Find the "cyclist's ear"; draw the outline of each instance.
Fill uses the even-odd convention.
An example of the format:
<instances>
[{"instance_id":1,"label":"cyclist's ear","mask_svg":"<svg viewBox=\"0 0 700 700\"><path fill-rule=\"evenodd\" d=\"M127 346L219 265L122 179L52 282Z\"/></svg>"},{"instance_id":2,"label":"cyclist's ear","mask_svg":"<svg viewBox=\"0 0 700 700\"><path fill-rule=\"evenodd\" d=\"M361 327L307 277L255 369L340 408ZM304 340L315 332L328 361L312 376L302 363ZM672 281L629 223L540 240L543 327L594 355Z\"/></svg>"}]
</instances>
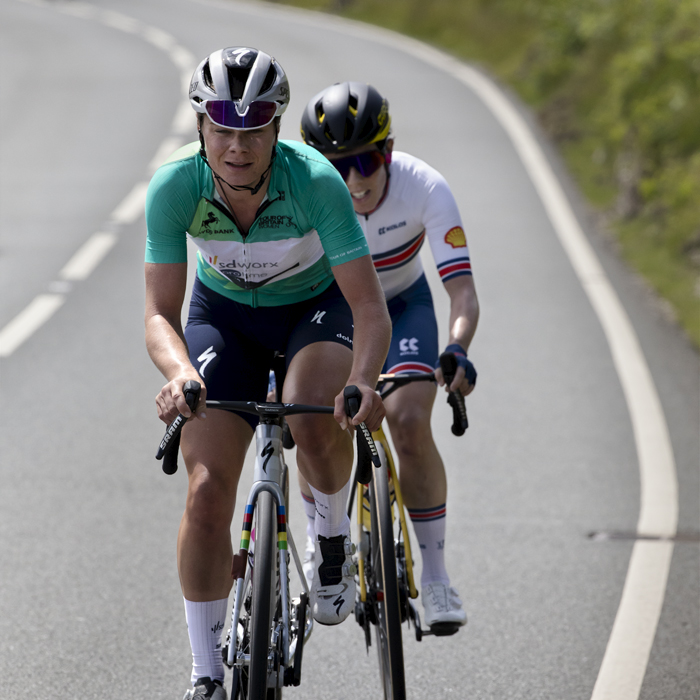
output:
<instances>
[{"instance_id":1,"label":"cyclist's ear","mask_svg":"<svg viewBox=\"0 0 700 700\"><path fill-rule=\"evenodd\" d=\"M392 160L392 153L394 144L394 140L395 139L391 138L386 141L384 152L386 164L390 164Z\"/></svg>"}]
</instances>

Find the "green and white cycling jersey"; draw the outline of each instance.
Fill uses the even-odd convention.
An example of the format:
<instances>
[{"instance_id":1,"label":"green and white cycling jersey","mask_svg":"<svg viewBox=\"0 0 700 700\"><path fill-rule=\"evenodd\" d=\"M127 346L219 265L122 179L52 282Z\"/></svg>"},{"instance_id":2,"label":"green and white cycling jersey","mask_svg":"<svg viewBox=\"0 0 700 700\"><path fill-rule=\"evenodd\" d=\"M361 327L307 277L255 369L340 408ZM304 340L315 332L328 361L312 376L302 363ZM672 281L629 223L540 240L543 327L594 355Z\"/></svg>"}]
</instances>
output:
<instances>
[{"instance_id":1,"label":"green and white cycling jersey","mask_svg":"<svg viewBox=\"0 0 700 700\"><path fill-rule=\"evenodd\" d=\"M198 277L206 286L231 299L254 307L283 305L304 301L324 291L333 281L332 267L369 254L368 246L355 214L347 187L335 168L314 149L298 142L279 141L270 175L267 194L247 235L242 235L216 190L211 171L199 154L199 142L182 147L156 171L149 185L146 203L147 241L146 263L181 263L187 261L186 236L190 237L198 247Z\"/></svg>"}]
</instances>

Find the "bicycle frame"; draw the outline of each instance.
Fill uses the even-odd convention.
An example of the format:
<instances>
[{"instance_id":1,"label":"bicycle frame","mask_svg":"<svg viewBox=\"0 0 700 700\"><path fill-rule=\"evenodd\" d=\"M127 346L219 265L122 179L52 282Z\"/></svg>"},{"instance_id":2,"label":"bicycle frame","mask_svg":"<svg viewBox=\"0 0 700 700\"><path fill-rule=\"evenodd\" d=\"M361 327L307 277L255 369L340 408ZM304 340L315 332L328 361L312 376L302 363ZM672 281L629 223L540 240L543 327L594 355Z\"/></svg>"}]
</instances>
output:
<instances>
[{"instance_id":1,"label":"bicycle frame","mask_svg":"<svg viewBox=\"0 0 700 700\"><path fill-rule=\"evenodd\" d=\"M253 515L259 494L263 491L271 493L277 506L277 542L283 622L283 667L287 667L295 652L296 640L290 645L289 635L290 625L290 609L288 563L287 553L290 549L305 592L309 593L301 562L297 553L292 534L286 527L286 503L282 487L287 469L282 452L282 426L275 424L259 423L256 429L256 458L254 472L254 482L250 490L245 507L239 552L234 557L233 572L236 579L236 589L232 614L232 630L237 630L242 606L248 569L246 565L249 555ZM242 665L248 660L244 654L236 652L236 641L232 633L228 651L228 666ZM304 642L308 640L313 628L313 621L310 615L305 625Z\"/></svg>"},{"instance_id":2,"label":"bicycle frame","mask_svg":"<svg viewBox=\"0 0 700 700\"><path fill-rule=\"evenodd\" d=\"M387 460L391 479L393 484L399 518L401 534L404 544L409 598L417 599L419 593L416 587L413 572L413 562L410 541L405 513L405 509L399 481L388 439L381 426L377 431L372 432L372 439L382 447ZM367 595L364 571L364 553L359 548L358 553L358 567L360 583L360 599L364 604L367 599ZM362 529L364 519L363 510L363 493L364 485L357 483L357 516L358 532Z\"/></svg>"},{"instance_id":3,"label":"bicycle frame","mask_svg":"<svg viewBox=\"0 0 700 700\"><path fill-rule=\"evenodd\" d=\"M413 623L417 642L427 635L441 635L440 631L423 631L418 612L411 601L418 597L413 570L413 560L404 503L397 472L387 436L381 426L371 437L377 448L380 470L368 472L358 459L356 474L357 487L351 496L347 513L351 515L353 497L357 497L356 510L359 540L358 559L359 598L355 610L356 620L364 630L368 650L371 643L370 626L375 627L384 695L387 700L405 700L406 692L401 627L403 622ZM377 387L383 399L404 385L415 382L435 381L435 373L380 374ZM453 411L452 433L461 436L469 425L463 398L459 392L449 391L448 402ZM448 387L453 381L458 367L455 355L444 352L440 357L440 366ZM369 524L366 519L365 506L365 493L369 502ZM395 528L398 513L398 536ZM389 481L393 486L393 497L389 485ZM453 630L442 634L453 634Z\"/></svg>"}]
</instances>

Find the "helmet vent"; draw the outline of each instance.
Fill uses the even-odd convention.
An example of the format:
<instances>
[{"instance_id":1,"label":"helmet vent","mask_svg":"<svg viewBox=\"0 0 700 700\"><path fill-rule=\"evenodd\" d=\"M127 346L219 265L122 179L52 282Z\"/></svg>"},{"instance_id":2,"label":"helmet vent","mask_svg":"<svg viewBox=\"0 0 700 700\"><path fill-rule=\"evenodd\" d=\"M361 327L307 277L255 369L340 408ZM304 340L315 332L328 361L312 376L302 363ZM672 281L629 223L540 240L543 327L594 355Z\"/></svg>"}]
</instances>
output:
<instances>
[{"instance_id":1,"label":"helmet vent","mask_svg":"<svg viewBox=\"0 0 700 700\"><path fill-rule=\"evenodd\" d=\"M324 111L322 102L318 102L316 106L316 115L317 123L319 124L323 124L325 116L325 112Z\"/></svg>"},{"instance_id":2,"label":"helmet vent","mask_svg":"<svg viewBox=\"0 0 700 700\"><path fill-rule=\"evenodd\" d=\"M276 70L274 65L270 65L264 81L260 89L260 93L263 94L269 91L273 86L277 75Z\"/></svg>"},{"instance_id":3,"label":"helmet vent","mask_svg":"<svg viewBox=\"0 0 700 700\"><path fill-rule=\"evenodd\" d=\"M355 124L351 119L346 119L345 125L344 136L344 140L352 140Z\"/></svg>"},{"instance_id":4,"label":"helmet vent","mask_svg":"<svg viewBox=\"0 0 700 700\"><path fill-rule=\"evenodd\" d=\"M205 85L210 89L215 92L214 82L212 77L210 67L208 59L202 69L202 74Z\"/></svg>"},{"instance_id":5,"label":"helmet vent","mask_svg":"<svg viewBox=\"0 0 700 700\"><path fill-rule=\"evenodd\" d=\"M358 136L358 138L360 141L366 138L370 138L375 130L375 126L372 120L366 120L362 127L362 128Z\"/></svg>"},{"instance_id":6,"label":"helmet vent","mask_svg":"<svg viewBox=\"0 0 700 700\"><path fill-rule=\"evenodd\" d=\"M250 71L249 67L229 66L227 68L229 79L229 85L232 100L238 100L242 97Z\"/></svg>"}]
</instances>

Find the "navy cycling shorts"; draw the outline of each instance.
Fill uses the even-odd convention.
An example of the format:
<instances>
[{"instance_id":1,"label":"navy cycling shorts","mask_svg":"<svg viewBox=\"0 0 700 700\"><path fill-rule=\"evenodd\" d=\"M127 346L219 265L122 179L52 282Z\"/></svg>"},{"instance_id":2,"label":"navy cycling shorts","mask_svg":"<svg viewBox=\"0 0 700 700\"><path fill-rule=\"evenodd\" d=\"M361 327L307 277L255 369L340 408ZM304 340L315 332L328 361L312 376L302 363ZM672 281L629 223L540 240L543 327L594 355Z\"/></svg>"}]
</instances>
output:
<instances>
[{"instance_id":1,"label":"navy cycling shorts","mask_svg":"<svg viewBox=\"0 0 700 700\"><path fill-rule=\"evenodd\" d=\"M266 400L270 367L275 351L285 354L287 366L298 351L310 344L322 341L337 342L352 350L353 325L352 312L336 283L314 298L303 302L281 306L255 308L232 300L212 290L196 278L193 290L185 333L191 363L197 369L207 388L207 398L214 400L239 400L262 401ZM258 421L257 415L239 413L254 428Z\"/></svg>"},{"instance_id":2,"label":"navy cycling shorts","mask_svg":"<svg viewBox=\"0 0 700 700\"><path fill-rule=\"evenodd\" d=\"M383 369L383 373L433 372L438 356L438 331L431 291L424 274L411 286L387 302L392 324L392 337L389 353Z\"/></svg>"}]
</instances>

